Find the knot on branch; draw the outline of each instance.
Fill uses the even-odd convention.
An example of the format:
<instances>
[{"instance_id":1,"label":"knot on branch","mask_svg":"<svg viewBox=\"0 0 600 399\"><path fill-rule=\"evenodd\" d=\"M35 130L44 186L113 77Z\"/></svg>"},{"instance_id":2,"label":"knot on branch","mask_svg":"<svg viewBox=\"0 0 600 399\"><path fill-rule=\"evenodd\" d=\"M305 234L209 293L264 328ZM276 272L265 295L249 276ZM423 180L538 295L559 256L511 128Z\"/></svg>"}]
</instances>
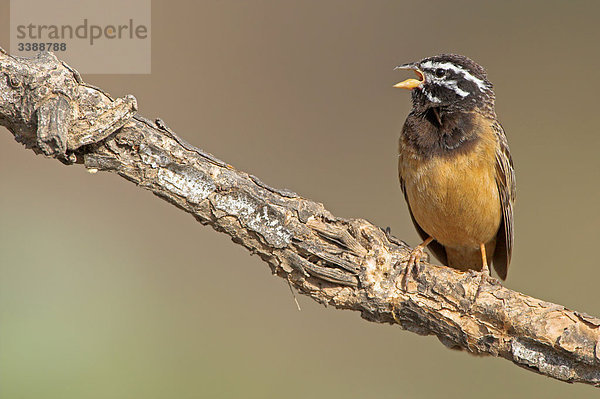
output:
<instances>
[{"instance_id":1,"label":"knot on branch","mask_svg":"<svg viewBox=\"0 0 600 399\"><path fill-rule=\"evenodd\" d=\"M10 118L1 118L0 122L15 134L17 140L37 152L60 160L65 163L73 163L76 159L74 151L85 145L96 143L104 139L129 122L137 110L137 101L131 94L115 100L98 88L85 84L77 71L60 61L51 53L41 53L35 58L24 58L16 57L0 52L0 83L0 91L2 98L0 105L0 115L10 115Z\"/></svg>"}]
</instances>

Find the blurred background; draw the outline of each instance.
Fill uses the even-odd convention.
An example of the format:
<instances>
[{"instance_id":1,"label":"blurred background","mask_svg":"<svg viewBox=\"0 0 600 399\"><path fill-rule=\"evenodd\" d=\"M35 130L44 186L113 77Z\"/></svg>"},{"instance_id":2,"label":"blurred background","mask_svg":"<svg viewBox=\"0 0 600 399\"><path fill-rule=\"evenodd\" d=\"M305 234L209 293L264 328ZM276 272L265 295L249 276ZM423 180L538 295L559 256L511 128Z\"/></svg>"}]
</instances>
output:
<instances>
[{"instance_id":1,"label":"blurred background","mask_svg":"<svg viewBox=\"0 0 600 399\"><path fill-rule=\"evenodd\" d=\"M116 96L135 94L142 116L162 119L184 139L276 187L284 187L321 202L338 217L364 217L415 246L418 242L397 182L396 157L398 134L410 107L409 93L390 87L408 74L392 70L395 65L443 52L464 53L486 67L497 94L497 112L508 136L517 172L516 244L507 287L595 315L600 315L598 260L592 255L597 242L599 221L598 91L600 87L597 15L600 9L598 2L362 1L204 1L153 1L152 6L152 73L148 75L85 75L84 79ZM272 276L264 263L195 219L113 174L88 174L82 166L67 167L22 148L5 128L0 128L0 390L1 398L415 398L598 397L595 388L558 382L519 368L504 360L447 350L435 337L421 337L392 326L367 323L356 313L323 308L306 297L298 297L302 310L298 311L286 282ZM8 0L0 0L0 46L8 48Z\"/></svg>"}]
</instances>

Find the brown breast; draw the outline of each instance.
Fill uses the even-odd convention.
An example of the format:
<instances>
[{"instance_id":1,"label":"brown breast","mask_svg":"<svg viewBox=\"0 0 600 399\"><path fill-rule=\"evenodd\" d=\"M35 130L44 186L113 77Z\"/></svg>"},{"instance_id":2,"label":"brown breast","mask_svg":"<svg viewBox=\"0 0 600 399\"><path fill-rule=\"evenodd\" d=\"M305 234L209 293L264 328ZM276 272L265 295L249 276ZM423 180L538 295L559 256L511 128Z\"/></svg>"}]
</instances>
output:
<instances>
[{"instance_id":1,"label":"brown breast","mask_svg":"<svg viewBox=\"0 0 600 399\"><path fill-rule=\"evenodd\" d=\"M469 128L471 136L462 146L445 152L437 150L427 153L426 149L415 146L404 131L400 141L399 168L400 177L403 181L409 206L417 223L421 228L444 246L457 248L466 247L476 248L481 243L488 243L494 239L500 224L501 216L501 205L495 179L495 157L497 140L489 119L477 114L470 114ZM410 125L408 119L405 128Z\"/></svg>"}]
</instances>

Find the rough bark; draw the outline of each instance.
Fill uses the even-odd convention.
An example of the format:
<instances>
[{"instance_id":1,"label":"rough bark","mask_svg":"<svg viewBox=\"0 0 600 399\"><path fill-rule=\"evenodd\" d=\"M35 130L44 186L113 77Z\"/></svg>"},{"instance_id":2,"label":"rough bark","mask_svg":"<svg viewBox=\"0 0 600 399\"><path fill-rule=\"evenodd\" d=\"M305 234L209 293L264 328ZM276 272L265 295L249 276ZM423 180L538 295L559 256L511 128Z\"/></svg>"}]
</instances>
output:
<instances>
[{"instance_id":1,"label":"rough bark","mask_svg":"<svg viewBox=\"0 0 600 399\"><path fill-rule=\"evenodd\" d=\"M183 141L160 120L150 121L138 115L135 98L112 99L100 89L84 83L77 72L47 52L32 60L13 57L0 50L0 122L26 147L67 164L83 164L87 169L113 172L164 199L218 231L223 232L265 261L275 274L285 279L300 292L321 303L361 312L362 317L370 321L394 324L422 335L436 335L445 346L463 349L474 354L487 354L507 359L524 368L567 382L581 382L600 386L600 319L509 290L493 279L482 279L478 272L465 273L422 262L408 278L407 290L402 289L401 280L410 248L366 220L336 218L319 203L301 197L293 192L269 187L256 177L240 171Z\"/></svg>"}]
</instances>

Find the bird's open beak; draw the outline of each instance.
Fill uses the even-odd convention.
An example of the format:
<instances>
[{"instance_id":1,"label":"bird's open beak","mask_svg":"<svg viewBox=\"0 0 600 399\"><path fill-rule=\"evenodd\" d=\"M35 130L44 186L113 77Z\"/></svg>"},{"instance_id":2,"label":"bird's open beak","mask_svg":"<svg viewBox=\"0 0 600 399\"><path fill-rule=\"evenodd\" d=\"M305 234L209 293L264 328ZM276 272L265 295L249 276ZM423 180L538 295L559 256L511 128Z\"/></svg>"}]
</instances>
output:
<instances>
[{"instance_id":1,"label":"bird's open beak","mask_svg":"<svg viewBox=\"0 0 600 399\"><path fill-rule=\"evenodd\" d=\"M408 63L410 64L405 64L395 67L394 70L399 70L397 69L406 70L413 70L417 76L418 79L408 79L398 83L393 86L395 88L401 88L411 90L419 86L425 82L425 78L423 73L419 69L417 65L413 63Z\"/></svg>"}]
</instances>

